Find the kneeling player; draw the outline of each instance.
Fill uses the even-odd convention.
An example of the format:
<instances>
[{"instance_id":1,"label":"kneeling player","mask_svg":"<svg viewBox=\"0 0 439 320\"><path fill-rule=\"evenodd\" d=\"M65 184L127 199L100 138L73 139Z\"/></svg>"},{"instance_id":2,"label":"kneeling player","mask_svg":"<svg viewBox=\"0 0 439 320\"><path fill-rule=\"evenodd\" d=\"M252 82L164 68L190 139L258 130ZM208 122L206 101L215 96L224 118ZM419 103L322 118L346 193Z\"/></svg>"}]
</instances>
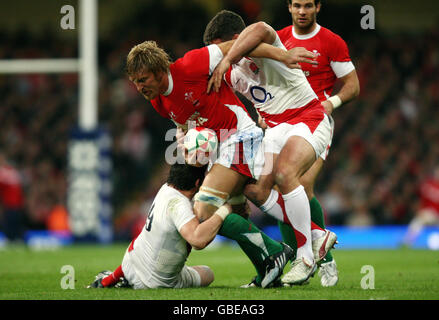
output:
<instances>
[{"instance_id":1,"label":"kneeling player","mask_svg":"<svg viewBox=\"0 0 439 320\"><path fill-rule=\"evenodd\" d=\"M221 227L226 216L230 214L232 208L228 205L222 206L208 219L200 223L194 214L191 201L202 183L206 172L206 167L196 167L188 165L176 164L171 167L169 177L156 196L148 212L145 225L138 237L132 241L125 254L121 265L114 272L104 271L97 275L95 280L88 288L98 288L128 285L135 289L162 288L181 288L207 286L214 281L213 271L207 266L186 266L185 262L190 252L192 247L198 250L206 247L214 238Z\"/></svg>"}]
</instances>

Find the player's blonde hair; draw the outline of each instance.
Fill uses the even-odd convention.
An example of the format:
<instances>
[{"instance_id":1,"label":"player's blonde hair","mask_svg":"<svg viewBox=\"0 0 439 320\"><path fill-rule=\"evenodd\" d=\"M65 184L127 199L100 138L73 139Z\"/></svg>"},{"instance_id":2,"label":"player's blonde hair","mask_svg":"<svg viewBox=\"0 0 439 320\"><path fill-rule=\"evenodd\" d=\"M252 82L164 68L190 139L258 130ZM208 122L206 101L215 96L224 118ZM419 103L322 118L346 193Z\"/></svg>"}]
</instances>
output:
<instances>
[{"instance_id":1,"label":"player's blonde hair","mask_svg":"<svg viewBox=\"0 0 439 320\"><path fill-rule=\"evenodd\" d=\"M168 69L171 63L171 60L169 56L163 49L159 47L155 41L146 41L133 47L130 51L127 57L126 64L126 72L128 76L133 76L138 74L142 72L151 72L155 75L161 72L167 72Z\"/></svg>"}]
</instances>

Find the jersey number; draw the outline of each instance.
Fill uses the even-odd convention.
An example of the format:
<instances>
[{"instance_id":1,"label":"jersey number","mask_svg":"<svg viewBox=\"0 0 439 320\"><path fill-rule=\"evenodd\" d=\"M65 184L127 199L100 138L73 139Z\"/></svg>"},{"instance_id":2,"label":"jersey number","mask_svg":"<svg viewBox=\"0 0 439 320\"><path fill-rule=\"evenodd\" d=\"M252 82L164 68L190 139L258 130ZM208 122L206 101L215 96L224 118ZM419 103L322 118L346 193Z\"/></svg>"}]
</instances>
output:
<instances>
[{"instance_id":1,"label":"jersey number","mask_svg":"<svg viewBox=\"0 0 439 320\"><path fill-rule=\"evenodd\" d=\"M263 103L270 99L275 98L273 96L262 87L258 86L254 86L250 88L250 93L253 99L258 102L261 103Z\"/></svg>"},{"instance_id":2,"label":"jersey number","mask_svg":"<svg viewBox=\"0 0 439 320\"><path fill-rule=\"evenodd\" d=\"M150 232L152 224L154 215L153 211L155 204L156 203L153 203L147 215L145 226L146 231Z\"/></svg>"}]
</instances>

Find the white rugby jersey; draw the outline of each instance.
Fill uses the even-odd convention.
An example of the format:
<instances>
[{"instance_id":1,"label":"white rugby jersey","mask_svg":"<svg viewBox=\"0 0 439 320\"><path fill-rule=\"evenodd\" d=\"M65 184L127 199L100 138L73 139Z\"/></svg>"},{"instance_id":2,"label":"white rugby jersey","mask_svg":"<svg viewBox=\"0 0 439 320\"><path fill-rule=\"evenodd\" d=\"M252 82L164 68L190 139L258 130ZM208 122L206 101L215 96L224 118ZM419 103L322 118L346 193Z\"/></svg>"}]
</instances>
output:
<instances>
[{"instance_id":1,"label":"white rugby jersey","mask_svg":"<svg viewBox=\"0 0 439 320\"><path fill-rule=\"evenodd\" d=\"M282 122L288 122L292 117L296 117L301 108L305 107L317 97L310 85L301 69L291 69L281 62L272 59L264 58L243 58L238 63L233 65L225 75L226 82L235 90L242 94L253 103L258 112L262 115L269 126L271 127ZM273 46L286 50L279 37L280 36L276 36ZM276 123L270 123L270 115L276 115Z\"/></svg>"},{"instance_id":2,"label":"white rugby jersey","mask_svg":"<svg viewBox=\"0 0 439 320\"><path fill-rule=\"evenodd\" d=\"M190 200L176 189L164 184L157 194L149 210L144 228L128 250L130 261L137 275L146 286L150 288L163 287L174 287L177 280L177 276L181 271L190 252L190 247L184 238L180 235L179 231L184 225L195 217Z\"/></svg>"}]
</instances>

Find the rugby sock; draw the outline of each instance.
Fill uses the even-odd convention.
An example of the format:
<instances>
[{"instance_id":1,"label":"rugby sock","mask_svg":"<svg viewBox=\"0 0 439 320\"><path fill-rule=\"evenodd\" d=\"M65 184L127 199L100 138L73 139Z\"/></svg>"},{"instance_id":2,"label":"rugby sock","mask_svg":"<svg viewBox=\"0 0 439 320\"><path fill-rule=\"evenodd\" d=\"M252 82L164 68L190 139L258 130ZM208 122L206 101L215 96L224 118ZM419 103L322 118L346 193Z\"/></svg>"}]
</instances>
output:
<instances>
[{"instance_id":1,"label":"rugby sock","mask_svg":"<svg viewBox=\"0 0 439 320\"><path fill-rule=\"evenodd\" d=\"M283 243L284 242L292 248L294 252L294 259L296 258L297 248L297 243L296 236L294 230L291 226L291 225L281 221L278 221L278 225L281 235Z\"/></svg>"},{"instance_id":2,"label":"rugby sock","mask_svg":"<svg viewBox=\"0 0 439 320\"><path fill-rule=\"evenodd\" d=\"M278 191L272 189L269 196L263 205L259 207L260 210L278 220L279 228L282 236L282 240L293 249L295 256L297 251L298 243L297 238L300 241L299 246L302 246L304 243L304 237L299 232L294 230L287 216L285 209L285 204L283 198Z\"/></svg>"},{"instance_id":3,"label":"rugby sock","mask_svg":"<svg viewBox=\"0 0 439 320\"><path fill-rule=\"evenodd\" d=\"M326 229L324 218L324 213L322 208L319 202L316 197L313 197L310 201L311 216L311 220L317 224L317 225L323 229ZM324 259L324 262L329 262L333 260L333 257L331 253L330 249Z\"/></svg>"},{"instance_id":4,"label":"rugby sock","mask_svg":"<svg viewBox=\"0 0 439 320\"><path fill-rule=\"evenodd\" d=\"M316 230L324 230L326 227L324 221L324 216L323 211L316 197L312 197L314 198L310 201L311 219L311 230L312 234L319 232ZM282 237L282 241L287 244L296 251L298 245L301 246L301 244L296 240L297 236L294 231L290 224L286 223L287 222L278 221L278 226ZM268 211L263 211L274 216L276 215L279 216L279 213L275 213L282 211L282 206L281 200L277 200L276 205L269 204L267 199L267 203L263 206L270 205L273 207L263 207ZM325 262L329 262L333 260L333 256L329 250L327 254L324 258ZM277 197L274 195L270 195L269 199L273 197ZM273 190L272 190L272 194L278 192ZM282 200L282 197L278 198Z\"/></svg>"},{"instance_id":5,"label":"rugby sock","mask_svg":"<svg viewBox=\"0 0 439 320\"><path fill-rule=\"evenodd\" d=\"M120 278L124 276L124 274L121 265L120 266L116 268L116 270L109 275L107 277L103 278L101 282L104 287L110 286L116 284L118 281L119 283Z\"/></svg>"},{"instance_id":6,"label":"rugby sock","mask_svg":"<svg viewBox=\"0 0 439 320\"><path fill-rule=\"evenodd\" d=\"M310 204L303 186L301 185L287 194L283 194L282 197L285 203L285 210L294 229L302 235L305 239L304 243L301 247L298 242L297 255L298 259L302 257L306 259L310 262L314 260L312 249L311 224Z\"/></svg>"},{"instance_id":7,"label":"rugby sock","mask_svg":"<svg viewBox=\"0 0 439 320\"><path fill-rule=\"evenodd\" d=\"M236 241L244 252L252 262L258 274L258 280L262 279L265 274L265 267L263 263L266 257L280 252L283 250L283 246L278 242L269 237L261 231L250 221L235 213L231 213L225 219L221 228L218 233L223 236Z\"/></svg>"}]
</instances>

